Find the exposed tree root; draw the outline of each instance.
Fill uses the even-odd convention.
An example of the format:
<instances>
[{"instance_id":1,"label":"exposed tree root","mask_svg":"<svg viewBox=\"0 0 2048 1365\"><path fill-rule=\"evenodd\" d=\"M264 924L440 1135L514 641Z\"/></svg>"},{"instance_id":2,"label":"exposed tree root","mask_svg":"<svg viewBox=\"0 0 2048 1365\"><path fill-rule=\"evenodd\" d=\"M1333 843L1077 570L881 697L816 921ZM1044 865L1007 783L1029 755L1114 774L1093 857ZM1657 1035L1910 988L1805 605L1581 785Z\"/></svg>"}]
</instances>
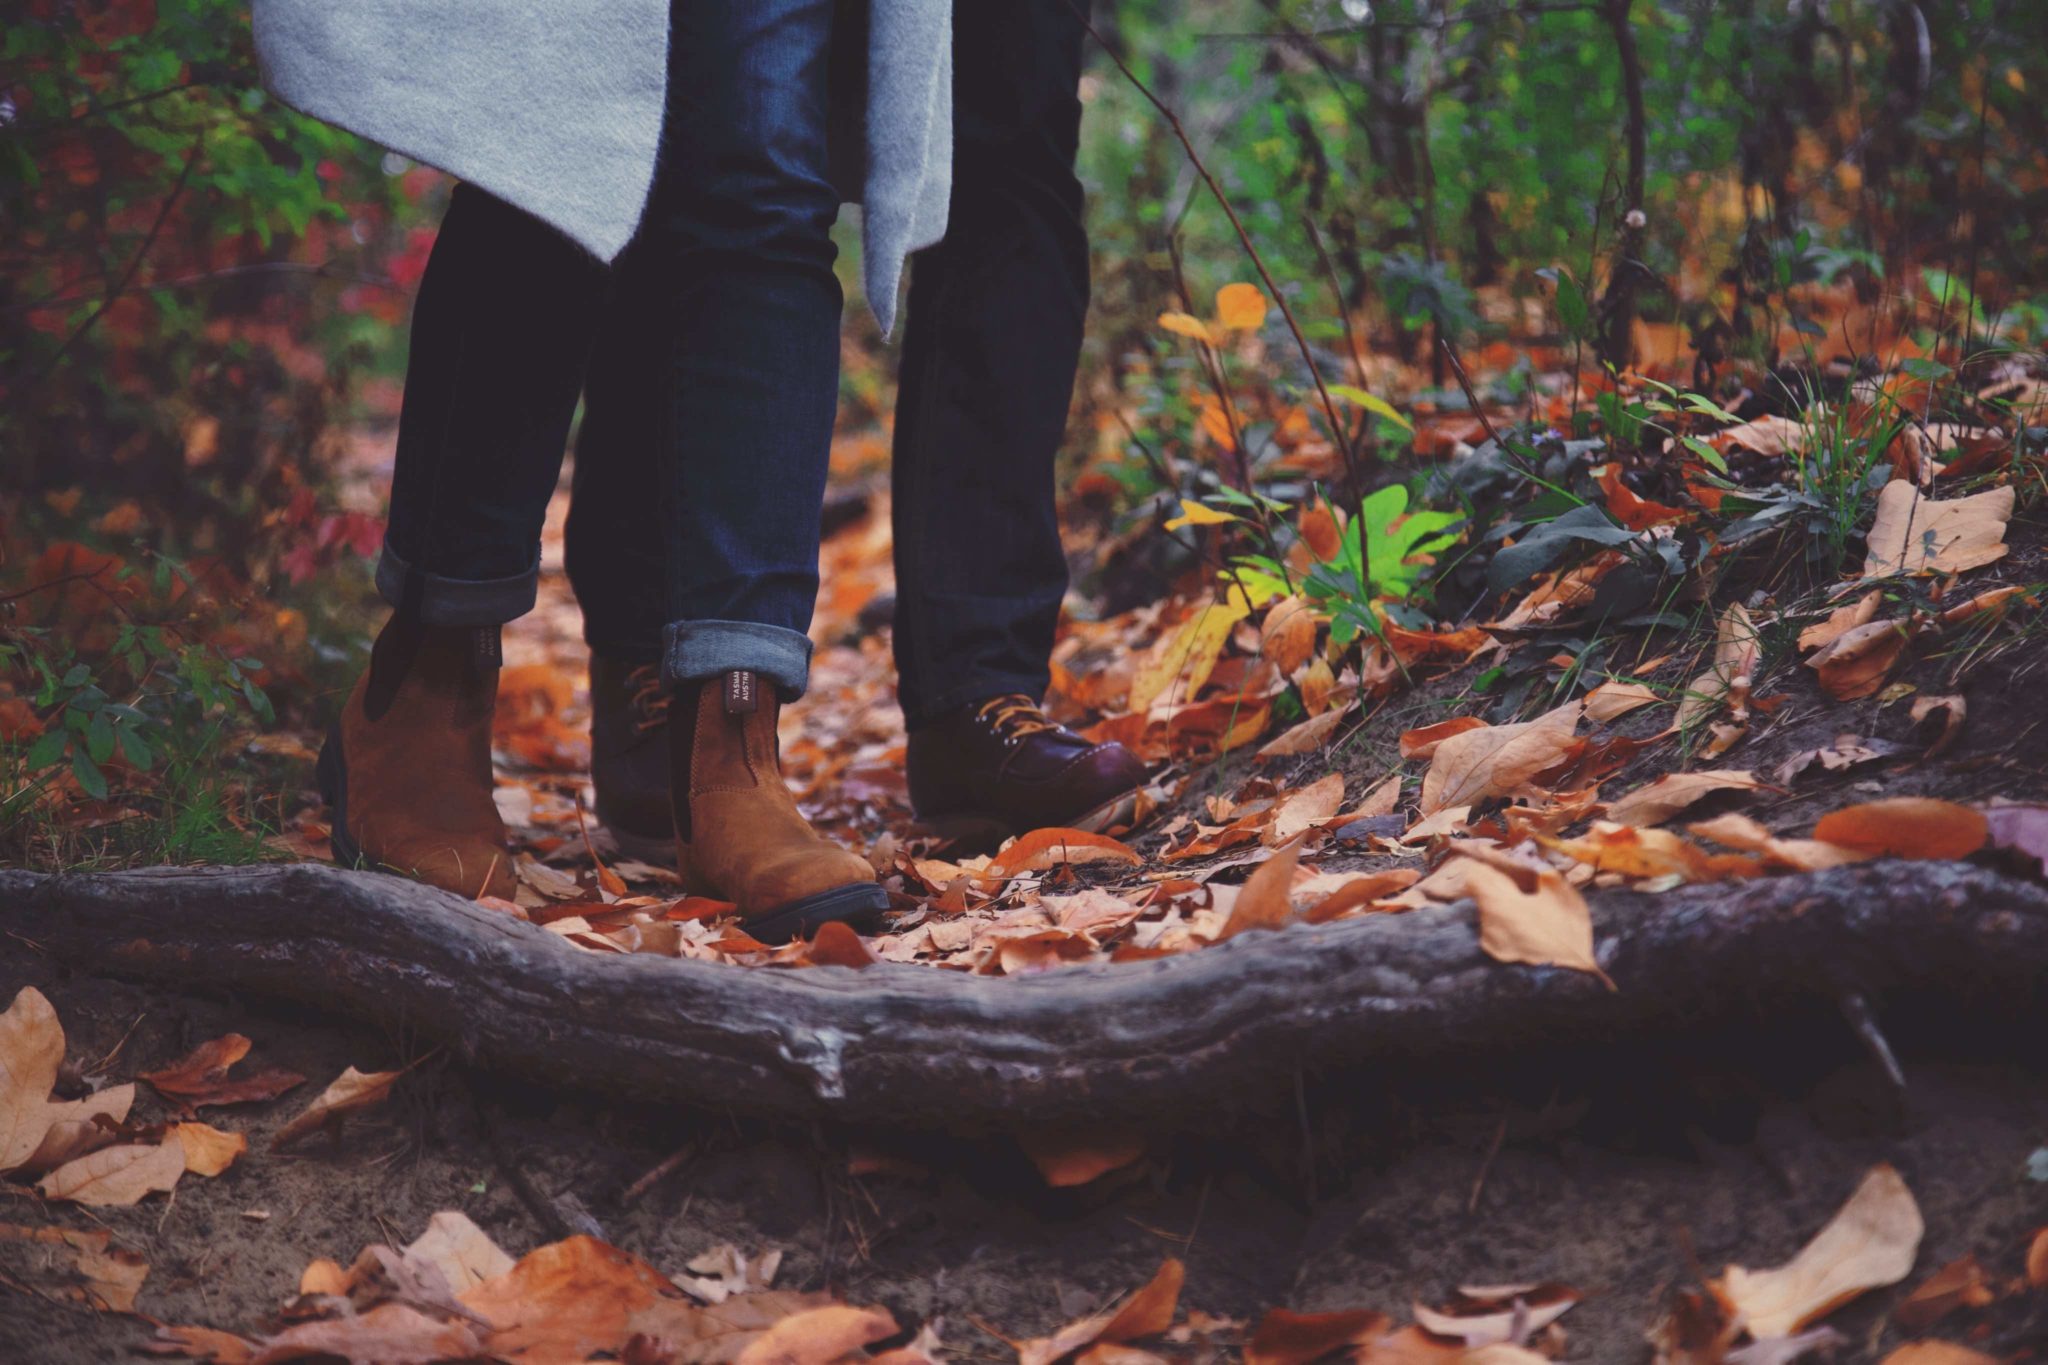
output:
<instances>
[{"instance_id":1,"label":"exposed tree root","mask_svg":"<svg viewBox=\"0 0 2048 1365\"><path fill-rule=\"evenodd\" d=\"M521 1079L663 1102L901 1125L1166 1118L1286 1086L1303 1066L1477 1056L1540 1044L1640 1037L1717 1019L1901 989L1938 990L1967 1008L2040 1005L2048 988L2048 889L1971 864L1883 862L1805 875L1599 899L1594 910L1602 962L1617 991L1580 972L1503 965L1481 955L1470 904L1243 936L1189 955L1010 980L905 966L776 970L576 951L542 929L406 881L310 864L62 876L0 871L0 929L77 969L243 990L320 1005L445 1041L482 1065Z\"/></svg>"}]
</instances>

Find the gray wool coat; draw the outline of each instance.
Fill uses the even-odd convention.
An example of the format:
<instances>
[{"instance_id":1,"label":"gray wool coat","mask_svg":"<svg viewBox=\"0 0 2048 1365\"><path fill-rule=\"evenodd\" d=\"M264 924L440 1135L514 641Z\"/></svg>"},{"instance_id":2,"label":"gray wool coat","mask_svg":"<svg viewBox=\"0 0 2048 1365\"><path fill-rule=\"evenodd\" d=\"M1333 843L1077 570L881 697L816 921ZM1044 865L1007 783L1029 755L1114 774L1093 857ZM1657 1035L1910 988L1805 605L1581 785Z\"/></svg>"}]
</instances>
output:
<instances>
[{"instance_id":1,"label":"gray wool coat","mask_svg":"<svg viewBox=\"0 0 2048 1365\"><path fill-rule=\"evenodd\" d=\"M617 256L639 225L653 179L665 106L670 0L253 0L254 34L266 84L286 104L467 181L543 219L607 262ZM905 258L945 233L952 155L951 0L871 0L862 186L865 292L885 331L891 327Z\"/></svg>"}]
</instances>

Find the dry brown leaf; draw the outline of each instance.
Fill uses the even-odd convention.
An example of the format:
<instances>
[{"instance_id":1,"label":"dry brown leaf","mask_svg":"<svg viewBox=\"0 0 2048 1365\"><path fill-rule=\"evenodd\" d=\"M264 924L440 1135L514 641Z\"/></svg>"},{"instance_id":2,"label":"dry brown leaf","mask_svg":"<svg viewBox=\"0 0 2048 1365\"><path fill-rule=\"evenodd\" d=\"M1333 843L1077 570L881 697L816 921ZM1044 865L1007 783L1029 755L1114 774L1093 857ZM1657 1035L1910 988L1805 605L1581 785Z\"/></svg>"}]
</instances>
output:
<instances>
[{"instance_id":1,"label":"dry brown leaf","mask_svg":"<svg viewBox=\"0 0 2048 1365\"><path fill-rule=\"evenodd\" d=\"M272 1149L277 1150L327 1125L337 1123L345 1116L383 1103L389 1096L392 1086L409 1068L377 1073L363 1073L351 1065L305 1110L280 1129L271 1140Z\"/></svg>"},{"instance_id":2,"label":"dry brown leaf","mask_svg":"<svg viewBox=\"0 0 2048 1365\"><path fill-rule=\"evenodd\" d=\"M1735 720L1746 719L1749 695L1761 650L1760 637L1750 615L1740 603L1731 603L1718 620L1714 658L1711 667L1692 681L1680 701L1677 719L1679 727L1691 727L1725 705Z\"/></svg>"},{"instance_id":3,"label":"dry brown leaf","mask_svg":"<svg viewBox=\"0 0 2048 1365\"><path fill-rule=\"evenodd\" d=\"M1047 828L1026 833L1006 845L990 864L986 874L989 879L1010 877L1029 872L1043 871L1059 865L1111 861L1137 865L1144 860L1127 845L1109 837L1076 829Z\"/></svg>"},{"instance_id":4,"label":"dry brown leaf","mask_svg":"<svg viewBox=\"0 0 2048 1365\"><path fill-rule=\"evenodd\" d=\"M1252 929L1280 930L1295 919L1291 895L1293 879L1301 850L1300 841L1282 847L1257 867L1241 888L1231 909L1230 917L1219 939L1226 939Z\"/></svg>"},{"instance_id":5,"label":"dry brown leaf","mask_svg":"<svg viewBox=\"0 0 2048 1365\"><path fill-rule=\"evenodd\" d=\"M1590 911L1582 896L1555 869L1529 867L1521 879L1493 865L1466 857L1464 891L1478 903L1481 949L1500 962L1555 966L1591 973L1613 988L1595 957Z\"/></svg>"},{"instance_id":6,"label":"dry brown leaf","mask_svg":"<svg viewBox=\"0 0 2048 1365\"><path fill-rule=\"evenodd\" d=\"M2036 1232L2029 1246L2025 1261L2025 1272L2027 1285L2034 1290L2048 1288L2048 1227Z\"/></svg>"},{"instance_id":7,"label":"dry brown leaf","mask_svg":"<svg viewBox=\"0 0 2048 1365\"><path fill-rule=\"evenodd\" d=\"M51 1227L33 1228L0 1223L0 1249L12 1244L30 1247L32 1254L25 1265L17 1265L0 1250L0 1279L11 1274L31 1284L36 1292L82 1303L100 1311L133 1312L139 1290L150 1269L141 1255L111 1245L113 1235L104 1228L77 1230Z\"/></svg>"},{"instance_id":8,"label":"dry brown leaf","mask_svg":"<svg viewBox=\"0 0 2048 1365\"><path fill-rule=\"evenodd\" d=\"M2003 541L2015 504L2015 489L2005 486L1961 498L1938 500L1925 497L1912 481L1894 479L1881 491L1875 519L1866 537L1868 552L1862 574L1867 578L1902 573L1955 573L1986 565L2005 556L2009 548Z\"/></svg>"},{"instance_id":9,"label":"dry brown leaf","mask_svg":"<svg viewBox=\"0 0 2048 1365\"><path fill-rule=\"evenodd\" d=\"M153 1072L142 1073L140 1078L184 1110L272 1099L305 1081L304 1077L284 1069L273 1069L233 1079L227 1074L250 1051L251 1041L243 1035L229 1034L202 1044L170 1066Z\"/></svg>"},{"instance_id":10,"label":"dry brown leaf","mask_svg":"<svg viewBox=\"0 0 2048 1365\"><path fill-rule=\"evenodd\" d=\"M1516 795L1528 789L1534 777L1566 760L1580 745L1575 732L1583 704L1574 701L1530 722L1463 731L1438 742L1430 767L1423 777L1419 809L1425 817L1459 805L1470 805L1486 797Z\"/></svg>"},{"instance_id":11,"label":"dry brown leaf","mask_svg":"<svg viewBox=\"0 0 2048 1365\"><path fill-rule=\"evenodd\" d=\"M1713 443L1724 449L1730 445L1740 446L1762 456L1777 457L1802 448L1808 439L1807 429L1799 421L1776 415L1768 414L1717 433L1712 438Z\"/></svg>"},{"instance_id":12,"label":"dry brown leaf","mask_svg":"<svg viewBox=\"0 0 2048 1365\"><path fill-rule=\"evenodd\" d=\"M1260 626L1260 647L1264 657L1285 674L1291 674L1307 662L1314 650L1318 633L1319 617L1312 605L1301 596L1290 596L1272 602Z\"/></svg>"},{"instance_id":13,"label":"dry brown leaf","mask_svg":"<svg viewBox=\"0 0 2048 1365\"><path fill-rule=\"evenodd\" d=\"M1358 907L1371 905L1392 895L1408 890L1419 882L1421 874L1413 868L1397 868L1374 874L1350 878L1302 914L1303 922L1319 924L1341 917Z\"/></svg>"},{"instance_id":14,"label":"dry brown leaf","mask_svg":"<svg viewBox=\"0 0 2048 1365\"><path fill-rule=\"evenodd\" d=\"M42 1107L42 1121L48 1125L41 1143L20 1169L28 1173L39 1174L115 1141L119 1125L126 1120L133 1103L136 1088L130 1083L108 1088L75 1101L46 1103ZM113 1123L114 1128L97 1121L101 1116Z\"/></svg>"},{"instance_id":15,"label":"dry brown leaf","mask_svg":"<svg viewBox=\"0 0 2048 1365\"><path fill-rule=\"evenodd\" d=\"M1880 1365L2005 1365L2001 1359L1958 1344L1935 1340L1903 1344L1884 1357Z\"/></svg>"},{"instance_id":16,"label":"dry brown leaf","mask_svg":"<svg viewBox=\"0 0 2048 1365\"><path fill-rule=\"evenodd\" d=\"M1817 871L1865 860L1869 855L1818 840L1778 838L1753 818L1735 812L1707 821L1687 824L1687 831L1697 837L1709 839L1732 848L1756 852L1769 864L1790 871Z\"/></svg>"},{"instance_id":17,"label":"dry brown leaf","mask_svg":"<svg viewBox=\"0 0 2048 1365\"><path fill-rule=\"evenodd\" d=\"M1823 689L1836 700L1855 700L1878 693L1903 659L1909 638L1904 622L1886 620L1853 627L1826 644L1806 660L1805 666L1814 670Z\"/></svg>"},{"instance_id":18,"label":"dry brown leaf","mask_svg":"<svg viewBox=\"0 0 2048 1365\"><path fill-rule=\"evenodd\" d=\"M1974 1255L1965 1256L1943 1267L1912 1290L1893 1310L1892 1319L1908 1332L1921 1332L1955 1310L1986 1307L1998 1297L1990 1285L1982 1267Z\"/></svg>"},{"instance_id":19,"label":"dry brown leaf","mask_svg":"<svg viewBox=\"0 0 2048 1365\"><path fill-rule=\"evenodd\" d=\"M254 1358L258 1344L230 1333L207 1327L163 1325L159 1327L147 1346L137 1348L156 1355L176 1355L214 1365L248 1365Z\"/></svg>"},{"instance_id":20,"label":"dry brown leaf","mask_svg":"<svg viewBox=\"0 0 2048 1365\"><path fill-rule=\"evenodd\" d=\"M305 1267L300 1276L298 1293L303 1296L312 1295L344 1296L349 1293L353 1282L350 1273L333 1260L326 1258L316 1258Z\"/></svg>"},{"instance_id":21,"label":"dry brown leaf","mask_svg":"<svg viewBox=\"0 0 2048 1365\"><path fill-rule=\"evenodd\" d=\"M1589 690L1583 699L1586 717L1594 722L1605 724L1644 706L1661 702L1665 698L1655 689L1643 684L1609 681Z\"/></svg>"},{"instance_id":22,"label":"dry brown leaf","mask_svg":"<svg viewBox=\"0 0 2048 1365\"><path fill-rule=\"evenodd\" d=\"M4 1014L0 1014L0 1172L22 1166L38 1151L51 1124L47 1103L64 1058L64 1037L56 1012L46 997L32 986L20 989Z\"/></svg>"},{"instance_id":23,"label":"dry brown leaf","mask_svg":"<svg viewBox=\"0 0 2048 1365\"><path fill-rule=\"evenodd\" d=\"M1391 1322L1384 1314L1364 1309L1303 1315L1280 1307L1267 1311L1243 1349L1244 1365L1310 1365L1347 1347L1358 1346L1384 1332Z\"/></svg>"},{"instance_id":24,"label":"dry brown leaf","mask_svg":"<svg viewBox=\"0 0 2048 1365\"><path fill-rule=\"evenodd\" d=\"M665 1299L635 1313L626 1324L628 1342L637 1336L670 1352L678 1365L731 1365L747 1347L777 1323L793 1315L832 1304L827 1294L773 1290L732 1294L721 1302L709 1306L676 1299ZM668 1357L654 1355L652 1359L666 1364Z\"/></svg>"},{"instance_id":25,"label":"dry brown leaf","mask_svg":"<svg viewBox=\"0 0 2048 1365\"><path fill-rule=\"evenodd\" d=\"M1017 1343L1018 1365L1051 1365L1101 1340L1115 1344L1160 1334L1171 1324L1186 1270L1180 1261L1169 1258L1148 1284L1140 1288L1115 1309L1092 1314L1067 1325L1051 1336Z\"/></svg>"},{"instance_id":26,"label":"dry brown leaf","mask_svg":"<svg viewBox=\"0 0 2048 1365\"><path fill-rule=\"evenodd\" d=\"M1574 839L1542 838L1542 845L1601 872L1642 879L1679 877L1689 882L1710 882L1727 878L1759 875L1762 869L1757 859L1736 855L1713 856L1667 829L1626 827L1603 821L1595 823L1584 836Z\"/></svg>"},{"instance_id":27,"label":"dry brown leaf","mask_svg":"<svg viewBox=\"0 0 2048 1365\"><path fill-rule=\"evenodd\" d=\"M639 1258L584 1234L538 1248L516 1262L509 1271L478 1283L458 1297L463 1306L491 1323L490 1346L493 1355L532 1360L582 1360L599 1351L616 1351L625 1345L629 1320L674 1291L668 1278Z\"/></svg>"},{"instance_id":28,"label":"dry brown leaf","mask_svg":"<svg viewBox=\"0 0 2048 1365\"><path fill-rule=\"evenodd\" d=\"M1910 709L1910 716L1915 725L1927 730L1927 721L1938 715L1940 719L1940 731L1929 743L1923 756L1929 758L1936 757L1950 747L1958 736L1967 715L1967 701L1961 694L1923 695L1916 698Z\"/></svg>"},{"instance_id":29,"label":"dry brown leaf","mask_svg":"<svg viewBox=\"0 0 2048 1365\"><path fill-rule=\"evenodd\" d=\"M1145 1153L1145 1142L1137 1134L1125 1131L1055 1129L1020 1133L1018 1143L1050 1188L1070 1188L1084 1185L1138 1161Z\"/></svg>"},{"instance_id":30,"label":"dry brown leaf","mask_svg":"<svg viewBox=\"0 0 2048 1365\"><path fill-rule=\"evenodd\" d=\"M738 1354L737 1365L830 1365L872 1343L896 1334L899 1329L894 1317L885 1310L830 1303L779 1319Z\"/></svg>"},{"instance_id":31,"label":"dry brown leaf","mask_svg":"<svg viewBox=\"0 0 2048 1365\"><path fill-rule=\"evenodd\" d=\"M1297 724L1280 734L1256 751L1257 757L1264 758L1302 755L1318 751L1330 742L1349 712L1340 708L1332 708Z\"/></svg>"},{"instance_id":32,"label":"dry brown leaf","mask_svg":"<svg viewBox=\"0 0 2048 1365\"><path fill-rule=\"evenodd\" d=\"M1983 811L1933 798L1898 797L1846 807L1823 816L1812 831L1815 839L1871 856L1890 856L1919 859L1961 859L1983 847L1989 835L1989 823Z\"/></svg>"},{"instance_id":33,"label":"dry brown leaf","mask_svg":"<svg viewBox=\"0 0 2048 1365\"><path fill-rule=\"evenodd\" d=\"M1873 589L1852 602L1837 608L1822 621L1804 628L1797 639L1798 648L1803 651L1822 647L1837 639L1851 629L1865 625L1874 620L1882 600L1882 593Z\"/></svg>"},{"instance_id":34,"label":"dry brown leaf","mask_svg":"<svg viewBox=\"0 0 2048 1365\"><path fill-rule=\"evenodd\" d=\"M1342 774L1333 772L1304 787L1290 793L1274 808L1272 820L1261 840L1270 847L1284 844L1306 831L1326 823L1338 814L1342 807L1345 791L1345 781Z\"/></svg>"},{"instance_id":35,"label":"dry brown leaf","mask_svg":"<svg viewBox=\"0 0 2048 1365\"><path fill-rule=\"evenodd\" d=\"M1480 717L1465 715L1404 732L1399 739L1400 756L1404 759L1432 759L1439 746L1445 741L1457 735L1475 730L1489 728L1489 723Z\"/></svg>"},{"instance_id":36,"label":"dry brown leaf","mask_svg":"<svg viewBox=\"0 0 2048 1365\"><path fill-rule=\"evenodd\" d=\"M261 1365L326 1356L385 1365L429 1365L433 1362L468 1359L483 1355L484 1345L472 1325L462 1321L445 1321L398 1302L386 1302L357 1315L302 1322L261 1341L253 1365Z\"/></svg>"},{"instance_id":37,"label":"dry brown leaf","mask_svg":"<svg viewBox=\"0 0 2048 1365\"><path fill-rule=\"evenodd\" d=\"M182 1147L186 1172L206 1177L217 1176L230 1167L239 1156L246 1152L248 1144L246 1134L226 1132L200 1122L181 1122L173 1126L172 1131Z\"/></svg>"},{"instance_id":38,"label":"dry brown leaf","mask_svg":"<svg viewBox=\"0 0 2048 1365\"><path fill-rule=\"evenodd\" d=\"M1666 774L1648 785L1626 794L1609 806L1606 817L1616 824L1646 827L1661 824L1705 797L1719 791L1757 789L1764 785L1750 771L1714 769Z\"/></svg>"},{"instance_id":39,"label":"dry brown leaf","mask_svg":"<svg viewBox=\"0 0 2048 1365\"><path fill-rule=\"evenodd\" d=\"M58 1167L40 1180L37 1187L45 1197L94 1206L131 1206L150 1193L171 1190L186 1170L185 1149L175 1132L153 1145L127 1144L102 1148Z\"/></svg>"},{"instance_id":40,"label":"dry brown leaf","mask_svg":"<svg viewBox=\"0 0 2048 1365\"><path fill-rule=\"evenodd\" d=\"M810 964L822 966L839 966L859 970L875 964L876 959L853 928L843 922L830 921L820 927L804 950Z\"/></svg>"},{"instance_id":41,"label":"dry brown leaf","mask_svg":"<svg viewBox=\"0 0 2048 1365\"><path fill-rule=\"evenodd\" d=\"M1415 1322L1429 1332L1461 1342L1468 1347L1481 1347L1498 1344L1523 1345L1529 1337L1563 1316L1580 1302L1578 1294L1569 1291L1539 1295L1540 1301L1517 1294L1503 1295L1510 1301L1504 1305L1461 1304L1457 1311L1435 1310L1419 1302L1410 1305Z\"/></svg>"},{"instance_id":42,"label":"dry brown leaf","mask_svg":"<svg viewBox=\"0 0 2048 1365\"><path fill-rule=\"evenodd\" d=\"M1757 1272L1731 1265L1718 1285L1721 1293L1733 1306L1752 1335L1760 1338L1792 1334L1869 1289L1896 1284L1910 1273L1925 1226L1916 1202L1895 1169L1886 1163L1873 1168L1833 1219L1787 1265Z\"/></svg>"}]
</instances>

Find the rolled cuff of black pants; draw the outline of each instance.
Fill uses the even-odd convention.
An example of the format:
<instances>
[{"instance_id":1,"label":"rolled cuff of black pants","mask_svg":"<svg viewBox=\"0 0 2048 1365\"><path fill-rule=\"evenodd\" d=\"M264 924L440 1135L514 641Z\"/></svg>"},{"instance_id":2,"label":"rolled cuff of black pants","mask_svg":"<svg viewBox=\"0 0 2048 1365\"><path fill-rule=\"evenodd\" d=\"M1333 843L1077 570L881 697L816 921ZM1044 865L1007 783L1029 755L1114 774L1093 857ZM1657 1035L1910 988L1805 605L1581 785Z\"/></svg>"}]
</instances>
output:
<instances>
[{"instance_id":1,"label":"rolled cuff of black pants","mask_svg":"<svg viewBox=\"0 0 2048 1365\"><path fill-rule=\"evenodd\" d=\"M533 567L522 574L497 579L471 580L420 572L419 618L426 624L455 627L503 625L531 611L536 602L540 572L537 554ZM387 542L382 549L375 577L377 589L386 602L396 609L404 601L407 582L416 572Z\"/></svg>"},{"instance_id":2,"label":"rolled cuff of black pants","mask_svg":"<svg viewBox=\"0 0 2048 1365\"><path fill-rule=\"evenodd\" d=\"M812 644L806 635L788 628L761 623L707 620L670 623L665 629L663 680L671 688L737 671L751 671L775 683L783 701L792 701L803 695L807 687Z\"/></svg>"}]
</instances>

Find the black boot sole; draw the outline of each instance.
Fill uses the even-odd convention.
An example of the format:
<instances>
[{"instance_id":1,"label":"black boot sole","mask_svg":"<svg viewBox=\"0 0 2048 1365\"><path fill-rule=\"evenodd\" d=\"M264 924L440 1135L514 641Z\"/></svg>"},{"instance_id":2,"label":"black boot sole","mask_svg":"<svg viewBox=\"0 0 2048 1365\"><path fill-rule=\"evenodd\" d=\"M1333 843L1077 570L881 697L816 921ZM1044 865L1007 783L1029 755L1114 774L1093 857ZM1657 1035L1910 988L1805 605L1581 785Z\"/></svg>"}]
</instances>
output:
<instances>
[{"instance_id":1,"label":"black boot sole","mask_svg":"<svg viewBox=\"0 0 2048 1365\"><path fill-rule=\"evenodd\" d=\"M760 915L742 918L739 927L748 935L764 943L779 944L798 938L809 938L826 923L839 922L856 928L872 926L891 905L887 891L877 883L853 883L790 901Z\"/></svg>"}]
</instances>

